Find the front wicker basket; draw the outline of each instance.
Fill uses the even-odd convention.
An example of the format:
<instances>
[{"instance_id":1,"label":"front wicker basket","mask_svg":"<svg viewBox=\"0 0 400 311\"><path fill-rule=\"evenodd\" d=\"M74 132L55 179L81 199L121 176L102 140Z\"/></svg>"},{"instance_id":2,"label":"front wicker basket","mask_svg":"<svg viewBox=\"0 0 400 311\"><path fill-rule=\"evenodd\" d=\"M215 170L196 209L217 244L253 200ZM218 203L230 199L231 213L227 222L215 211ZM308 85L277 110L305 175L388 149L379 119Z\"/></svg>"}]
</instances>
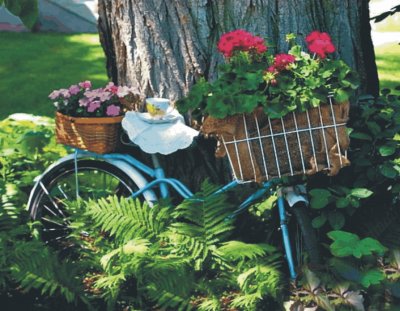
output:
<instances>
[{"instance_id":1,"label":"front wicker basket","mask_svg":"<svg viewBox=\"0 0 400 311\"><path fill-rule=\"evenodd\" d=\"M251 181L262 182L277 177L299 175L311 175L323 170L330 175L336 175L341 168L350 164L346 151L349 145L349 139L346 128L349 112L349 103L333 104L332 102L304 112L293 112L280 119L271 119L263 113L262 108L255 110L252 114L234 115L221 120L208 117L204 122L202 130L204 134L217 134L222 146L216 152L217 156L228 156L234 179L243 182Z\"/></svg>"},{"instance_id":2,"label":"front wicker basket","mask_svg":"<svg viewBox=\"0 0 400 311\"><path fill-rule=\"evenodd\" d=\"M66 145L76 148L90 151L101 154L113 152L117 146L121 129L121 123L123 116L111 117L88 118L84 117L72 117L56 112L56 136L57 142Z\"/></svg>"}]
</instances>

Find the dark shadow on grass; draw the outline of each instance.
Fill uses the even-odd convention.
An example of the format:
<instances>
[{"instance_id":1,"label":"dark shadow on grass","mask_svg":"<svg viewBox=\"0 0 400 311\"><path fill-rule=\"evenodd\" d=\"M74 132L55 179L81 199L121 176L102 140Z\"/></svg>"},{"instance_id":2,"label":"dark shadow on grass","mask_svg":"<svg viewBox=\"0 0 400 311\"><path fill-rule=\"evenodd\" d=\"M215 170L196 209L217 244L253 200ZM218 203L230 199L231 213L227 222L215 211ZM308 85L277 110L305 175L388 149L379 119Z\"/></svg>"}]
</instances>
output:
<instances>
[{"instance_id":1,"label":"dark shadow on grass","mask_svg":"<svg viewBox=\"0 0 400 311\"><path fill-rule=\"evenodd\" d=\"M47 95L54 89L65 88L75 83L85 80L91 80L95 88L102 86L108 81L105 66L105 57L96 35L72 35L44 33L0 33L0 120L13 113L22 112L50 116L54 115L54 108Z\"/></svg>"}]
</instances>

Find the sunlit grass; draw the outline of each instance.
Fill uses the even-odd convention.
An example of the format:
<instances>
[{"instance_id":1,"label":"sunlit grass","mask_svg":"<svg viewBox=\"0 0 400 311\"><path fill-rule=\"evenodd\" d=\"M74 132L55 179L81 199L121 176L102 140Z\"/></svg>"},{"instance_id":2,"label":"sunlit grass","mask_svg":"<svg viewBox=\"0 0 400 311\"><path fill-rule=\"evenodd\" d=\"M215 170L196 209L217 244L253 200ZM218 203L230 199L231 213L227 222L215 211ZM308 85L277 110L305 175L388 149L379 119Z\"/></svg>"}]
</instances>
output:
<instances>
[{"instance_id":1,"label":"sunlit grass","mask_svg":"<svg viewBox=\"0 0 400 311\"><path fill-rule=\"evenodd\" d=\"M108 80L105 67L105 57L99 42L97 34L76 34L72 35L35 33L0 33L0 119L17 112L23 112L50 116L54 115L54 108L47 96L52 90L67 87L72 84L84 80L91 80L95 88L105 84Z\"/></svg>"},{"instance_id":2,"label":"sunlit grass","mask_svg":"<svg viewBox=\"0 0 400 311\"><path fill-rule=\"evenodd\" d=\"M397 42L393 42L375 48L376 58L376 63L377 63L381 89L384 88L393 88L400 85L400 46Z\"/></svg>"}]
</instances>

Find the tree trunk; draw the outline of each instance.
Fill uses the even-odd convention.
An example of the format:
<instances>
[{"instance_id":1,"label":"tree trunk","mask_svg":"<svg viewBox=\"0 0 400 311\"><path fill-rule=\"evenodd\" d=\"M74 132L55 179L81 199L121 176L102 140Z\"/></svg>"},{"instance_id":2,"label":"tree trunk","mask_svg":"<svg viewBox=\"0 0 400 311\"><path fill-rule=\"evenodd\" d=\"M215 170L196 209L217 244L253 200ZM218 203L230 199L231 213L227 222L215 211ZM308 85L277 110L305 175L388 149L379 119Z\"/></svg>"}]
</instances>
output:
<instances>
[{"instance_id":1,"label":"tree trunk","mask_svg":"<svg viewBox=\"0 0 400 311\"><path fill-rule=\"evenodd\" d=\"M211 79L215 77L217 65L224 60L216 51L216 45L220 35L225 32L240 28L244 29L267 38L268 46L274 48L274 52L288 51L284 36L288 33L296 33L299 42L303 43L306 35L313 30L328 31L337 49L337 53L342 59L359 73L362 83L361 91L376 95L378 91L378 80L373 47L370 34L368 0L289 0L285 1L267 0L115 0L99 0L99 29L101 41L107 57L107 68L109 76L116 84L136 86L140 93L148 97L165 97L175 101L187 94L192 85L202 76ZM220 173L221 163L212 160L212 147L201 144L192 154L192 160L199 154L208 160L199 164L197 160L190 165L182 165L182 154L169 162L168 167L183 167L181 173L204 172L221 182L226 180L226 175Z\"/></svg>"}]
</instances>

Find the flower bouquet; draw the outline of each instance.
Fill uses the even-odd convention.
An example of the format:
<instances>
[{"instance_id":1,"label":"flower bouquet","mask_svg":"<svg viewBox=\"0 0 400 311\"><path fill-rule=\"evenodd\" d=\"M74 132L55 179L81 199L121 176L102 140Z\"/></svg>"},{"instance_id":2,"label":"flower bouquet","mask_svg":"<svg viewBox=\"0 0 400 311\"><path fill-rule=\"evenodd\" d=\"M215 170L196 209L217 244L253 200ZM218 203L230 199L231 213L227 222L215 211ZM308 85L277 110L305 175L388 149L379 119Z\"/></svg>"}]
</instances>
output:
<instances>
[{"instance_id":1,"label":"flower bouquet","mask_svg":"<svg viewBox=\"0 0 400 311\"><path fill-rule=\"evenodd\" d=\"M310 53L304 52L301 46L295 43L295 35L289 34L287 39L291 47L288 53L270 54L264 40L243 30L236 30L223 35L218 42L218 50L224 55L226 63L221 66L218 78L212 82L202 80L193 87L186 98L178 101L177 105L181 112L190 111L195 119L206 116L201 130L206 134L215 134L220 142L216 152L217 157L227 155L232 168L234 178L243 181L255 181L259 182L284 175L313 174L322 170L334 175L349 162L345 156L349 141L345 128L349 109L348 98L358 85L358 80L350 68L341 60L327 57L336 50L328 33L314 31L305 38Z\"/></svg>"},{"instance_id":2,"label":"flower bouquet","mask_svg":"<svg viewBox=\"0 0 400 311\"><path fill-rule=\"evenodd\" d=\"M112 152L116 148L120 131L125 105L139 102L139 96L134 93L133 89L125 86L117 86L110 82L104 88L92 89L91 81L85 81L71 86L67 89L54 90L48 97L52 100L57 110L56 115L56 134L57 142L77 148L87 150L98 153L107 153Z\"/></svg>"}]
</instances>

